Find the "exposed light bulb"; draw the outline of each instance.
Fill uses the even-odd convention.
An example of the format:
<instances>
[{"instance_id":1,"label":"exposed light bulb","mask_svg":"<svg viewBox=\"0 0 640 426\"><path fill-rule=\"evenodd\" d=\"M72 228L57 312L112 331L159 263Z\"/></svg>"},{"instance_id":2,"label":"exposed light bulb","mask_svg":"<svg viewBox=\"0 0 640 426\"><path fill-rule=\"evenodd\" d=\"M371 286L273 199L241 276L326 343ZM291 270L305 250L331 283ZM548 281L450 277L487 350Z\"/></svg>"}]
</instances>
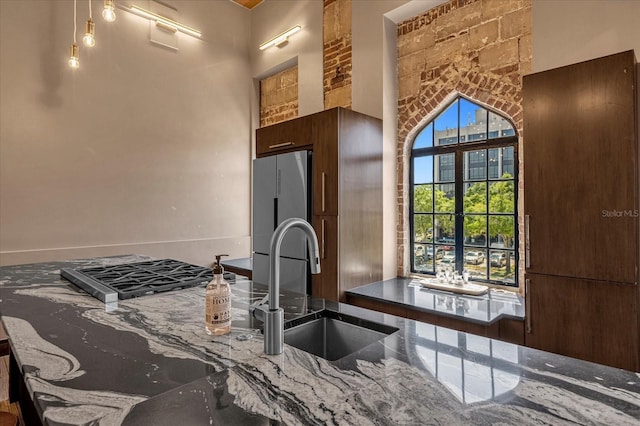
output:
<instances>
[{"instance_id":1,"label":"exposed light bulb","mask_svg":"<svg viewBox=\"0 0 640 426\"><path fill-rule=\"evenodd\" d=\"M89 47L93 47L95 44L95 25L94 21L90 18L86 21L85 28L85 34L83 38L83 42L85 46Z\"/></svg>"},{"instance_id":2,"label":"exposed light bulb","mask_svg":"<svg viewBox=\"0 0 640 426\"><path fill-rule=\"evenodd\" d=\"M104 0L104 8L102 14L103 17L105 21L110 22L111 22L115 21L116 17L114 4L113 0Z\"/></svg>"},{"instance_id":3,"label":"exposed light bulb","mask_svg":"<svg viewBox=\"0 0 640 426\"><path fill-rule=\"evenodd\" d=\"M79 68L78 45L75 43L71 44L70 55L68 62L68 64L71 68L75 69Z\"/></svg>"}]
</instances>

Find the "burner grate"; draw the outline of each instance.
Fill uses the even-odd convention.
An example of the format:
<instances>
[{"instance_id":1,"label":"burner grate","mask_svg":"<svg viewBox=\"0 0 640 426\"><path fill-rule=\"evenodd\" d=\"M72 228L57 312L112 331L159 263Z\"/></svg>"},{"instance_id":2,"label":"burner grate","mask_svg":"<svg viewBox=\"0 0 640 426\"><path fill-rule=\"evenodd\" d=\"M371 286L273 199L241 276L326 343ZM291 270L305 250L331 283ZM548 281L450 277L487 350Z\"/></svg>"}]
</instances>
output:
<instances>
[{"instance_id":1,"label":"burner grate","mask_svg":"<svg viewBox=\"0 0 640 426\"><path fill-rule=\"evenodd\" d=\"M61 270L61 276L106 303L110 303L119 299L127 299L144 295L205 284L211 281L213 277L212 269L190 264L172 259L156 260L101 267L74 269L66 268Z\"/></svg>"}]
</instances>

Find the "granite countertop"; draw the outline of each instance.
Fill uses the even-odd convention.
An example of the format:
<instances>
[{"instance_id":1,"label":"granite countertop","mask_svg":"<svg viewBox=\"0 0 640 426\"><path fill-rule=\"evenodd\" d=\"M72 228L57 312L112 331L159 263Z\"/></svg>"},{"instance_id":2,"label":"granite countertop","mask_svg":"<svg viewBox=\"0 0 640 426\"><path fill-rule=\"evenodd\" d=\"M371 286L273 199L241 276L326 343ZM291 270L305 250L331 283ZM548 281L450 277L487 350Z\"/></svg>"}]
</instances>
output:
<instances>
[{"instance_id":1,"label":"granite countertop","mask_svg":"<svg viewBox=\"0 0 640 426\"><path fill-rule=\"evenodd\" d=\"M348 290L345 294L393 304L406 308L433 313L442 316L446 316L482 324L490 324L504 317L518 319L524 319L524 299L518 294L508 291L491 289L485 294L476 296L457 294L449 292L420 287L415 279L399 277L366 285Z\"/></svg>"},{"instance_id":2,"label":"granite countertop","mask_svg":"<svg viewBox=\"0 0 640 426\"><path fill-rule=\"evenodd\" d=\"M132 256L0 267L0 315L9 336L12 349L40 415L48 424L99 425L312 424L362 425L373 424L531 424L571 424L638 425L640 416L640 378L637 374L343 304L283 293L281 299L288 320L319 309L329 309L399 328L397 332L333 363L286 345L282 355L265 356L258 322L249 316L248 306L264 296L265 288L243 279L233 284L233 326L231 334L214 338L203 331L204 288L198 287L121 301L117 309L109 312L99 300L81 292L59 278L59 268L124 263L141 259Z\"/></svg>"}]
</instances>

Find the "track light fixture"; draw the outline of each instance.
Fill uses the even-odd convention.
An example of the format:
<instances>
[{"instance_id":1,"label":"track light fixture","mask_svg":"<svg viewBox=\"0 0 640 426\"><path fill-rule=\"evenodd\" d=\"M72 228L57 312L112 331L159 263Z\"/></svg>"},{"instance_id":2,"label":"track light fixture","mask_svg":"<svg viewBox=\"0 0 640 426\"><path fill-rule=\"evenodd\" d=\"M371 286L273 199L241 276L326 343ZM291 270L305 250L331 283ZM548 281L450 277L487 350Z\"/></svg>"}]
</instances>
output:
<instances>
[{"instance_id":1,"label":"track light fixture","mask_svg":"<svg viewBox=\"0 0 640 426\"><path fill-rule=\"evenodd\" d=\"M297 25L265 42L259 46L259 50L264 50L272 46L282 47L288 43L288 38L302 29L301 25Z\"/></svg>"},{"instance_id":2,"label":"track light fixture","mask_svg":"<svg viewBox=\"0 0 640 426\"><path fill-rule=\"evenodd\" d=\"M199 30L193 28L177 22L171 19L153 12L140 7L136 5L133 5L127 10L137 15L156 23L157 26L167 31L174 32L179 31L197 38L201 38L202 34Z\"/></svg>"}]
</instances>

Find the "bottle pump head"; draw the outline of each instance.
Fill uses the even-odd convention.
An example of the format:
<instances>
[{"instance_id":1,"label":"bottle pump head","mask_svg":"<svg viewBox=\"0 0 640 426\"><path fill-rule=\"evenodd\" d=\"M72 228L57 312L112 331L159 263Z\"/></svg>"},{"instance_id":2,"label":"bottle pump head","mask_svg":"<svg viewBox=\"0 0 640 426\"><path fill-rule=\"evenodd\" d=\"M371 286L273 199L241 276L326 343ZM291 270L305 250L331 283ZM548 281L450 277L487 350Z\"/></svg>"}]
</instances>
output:
<instances>
[{"instance_id":1,"label":"bottle pump head","mask_svg":"<svg viewBox=\"0 0 640 426\"><path fill-rule=\"evenodd\" d=\"M230 255L224 254L220 254L222 255L215 255L216 260L214 263L213 270L213 274L222 274L224 273L224 269L220 264L221 257L225 256L225 257Z\"/></svg>"}]
</instances>

